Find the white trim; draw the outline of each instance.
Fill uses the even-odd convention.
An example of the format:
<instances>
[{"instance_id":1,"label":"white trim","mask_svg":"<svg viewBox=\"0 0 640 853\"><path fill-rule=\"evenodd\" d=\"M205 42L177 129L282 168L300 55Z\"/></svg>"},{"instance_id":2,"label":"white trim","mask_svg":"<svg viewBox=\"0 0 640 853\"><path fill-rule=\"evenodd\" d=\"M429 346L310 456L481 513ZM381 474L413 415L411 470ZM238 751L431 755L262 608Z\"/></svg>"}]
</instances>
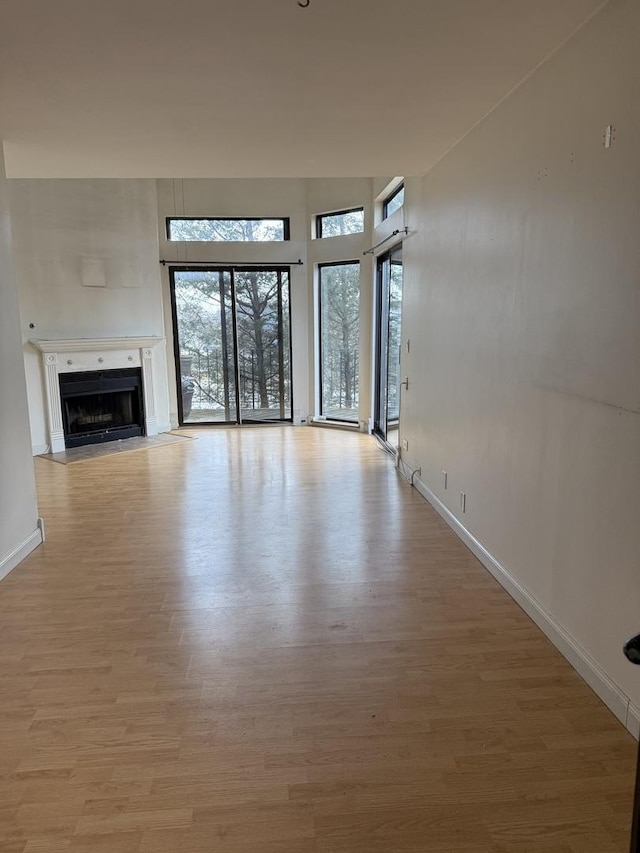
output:
<instances>
[{"instance_id":1,"label":"white trim","mask_svg":"<svg viewBox=\"0 0 640 853\"><path fill-rule=\"evenodd\" d=\"M31 533L28 537L0 560L0 580L7 576L21 561L37 547L41 544L43 540L41 530L38 528Z\"/></svg>"},{"instance_id":2,"label":"white trim","mask_svg":"<svg viewBox=\"0 0 640 853\"><path fill-rule=\"evenodd\" d=\"M39 340L32 340L31 344L40 350L42 355L47 406L47 418L49 445L52 453L63 452L66 446L63 423L59 378L61 373L72 373L90 370L101 370L140 367L142 376L142 392L144 403L144 431L147 436L157 435L159 431L156 408L156 378L158 366L154 357L155 347L166 342L163 337L121 337L119 338Z\"/></svg>"},{"instance_id":3,"label":"white trim","mask_svg":"<svg viewBox=\"0 0 640 853\"><path fill-rule=\"evenodd\" d=\"M358 423L351 422L327 420L321 417L316 417L308 419L308 425L325 429L334 429L346 431L359 431L360 428Z\"/></svg>"},{"instance_id":4,"label":"white trim","mask_svg":"<svg viewBox=\"0 0 640 853\"><path fill-rule=\"evenodd\" d=\"M549 612L485 547L456 517L419 477L414 477L414 485L418 491L433 507L483 565L545 634L578 673L633 735L638 739L640 732L640 710L631 704L628 696L611 679L601 667ZM404 476L412 472L402 460L399 467Z\"/></svg>"},{"instance_id":5,"label":"white trim","mask_svg":"<svg viewBox=\"0 0 640 853\"><path fill-rule=\"evenodd\" d=\"M640 739L640 708L630 702L629 705L626 723L627 728L636 739Z\"/></svg>"},{"instance_id":6,"label":"white trim","mask_svg":"<svg viewBox=\"0 0 640 853\"><path fill-rule=\"evenodd\" d=\"M76 352L83 352L89 350L114 350L141 349L147 347L152 347L165 341L164 337L116 337L114 338L68 339L46 340L31 340L30 342L43 353Z\"/></svg>"},{"instance_id":7,"label":"white trim","mask_svg":"<svg viewBox=\"0 0 640 853\"><path fill-rule=\"evenodd\" d=\"M49 444L37 444L32 446L32 452L33 456L38 456L47 453L49 449Z\"/></svg>"}]
</instances>

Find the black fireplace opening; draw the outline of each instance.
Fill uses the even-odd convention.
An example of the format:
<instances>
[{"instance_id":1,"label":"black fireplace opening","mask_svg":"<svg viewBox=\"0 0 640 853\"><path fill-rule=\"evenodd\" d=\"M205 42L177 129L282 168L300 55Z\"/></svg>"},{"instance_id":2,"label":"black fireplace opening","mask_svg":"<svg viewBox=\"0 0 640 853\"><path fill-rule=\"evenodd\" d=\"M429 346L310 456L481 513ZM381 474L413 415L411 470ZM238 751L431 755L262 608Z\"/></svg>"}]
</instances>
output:
<instances>
[{"instance_id":1,"label":"black fireplace opening","mask_svg":"<svg viewBox=\"0 0 640 853\"><path fill-rule=\"evenodd\" d=\"M142 378L140 368L119 369L61 374L59 376L65 444L68 448L144 435L144 410L142 390Z\"/></svg>"}]
</instances>

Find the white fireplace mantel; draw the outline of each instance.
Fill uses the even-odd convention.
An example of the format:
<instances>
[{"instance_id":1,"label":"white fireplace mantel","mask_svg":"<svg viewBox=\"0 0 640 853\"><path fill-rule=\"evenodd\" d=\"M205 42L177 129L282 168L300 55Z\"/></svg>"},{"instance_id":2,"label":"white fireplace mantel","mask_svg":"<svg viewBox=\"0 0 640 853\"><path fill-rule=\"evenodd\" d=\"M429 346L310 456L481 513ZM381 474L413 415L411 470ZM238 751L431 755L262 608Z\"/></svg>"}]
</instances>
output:
<instances>
[{"instance_id":1,"label":"white fireplace mantel","mask_svg":"<svg viewBox=\"0 0 640 853\"><path fill-rule=\"evenodd\" d=\"M145 433L149 436L158 434L158 427L155 398L155 369L154 349L166 340L161 337L118 337L114 338L86 339L31 340L31 344L42 352L46 393L50 448L52 453L64 451L65 445L59 378L60 374L76 372L141 367L145 415Z\"/></svg>"}]
</instances>

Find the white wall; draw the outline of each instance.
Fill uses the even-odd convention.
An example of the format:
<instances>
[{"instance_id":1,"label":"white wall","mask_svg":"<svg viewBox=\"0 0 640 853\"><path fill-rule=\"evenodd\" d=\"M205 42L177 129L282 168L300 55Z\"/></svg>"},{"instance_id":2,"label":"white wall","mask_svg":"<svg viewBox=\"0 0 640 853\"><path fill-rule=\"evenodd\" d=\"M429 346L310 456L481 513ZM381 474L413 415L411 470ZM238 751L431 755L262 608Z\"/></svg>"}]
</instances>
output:
<instances>
[{"instance_id":1,"label":"white wall","mask_svg":"<svg viewBox=\"0 0 640 853\"><path fill-rule=\"evenodd\" d=\"M405 219L412 233L405 242L404 340L411 338L411 351L403 354L403 373L410 377L410 391L403 396L401 431L409 443L406 464L421 468L421 480L561 628L581 654L610 679L621 696L640 706L640 676L622 657L622 642L640 630L640 266L639 258L640 188L640 111L638 105L640 6L631 0L612 3L454 149L423 179L407 180ZM603 149L603 131L610 122L617 128L612 149ZM467 513L460 513L459 491L467 492ZM448 490L443 489L442 470L449 471Z\"/></svg>"},{"instance_id":2,"label":"white wall","mask_svg":"<svg viewBox=\"0 0 640 853\"><path fill-rule=\"evenodd\" d=\"M27 342L31 339L88 338L130 336L161 336L165 335L160 272L158 261L156 182L148 180L79 180L9 180L15 270L20 299L33 451L43 452L47 445L41 355ZM164 349L160 345L153 354L158 360L157 412L160 431L170 429Z\"/></svg>"},{"instance_id":3,"label":"white wall","mask_svg":"<svg viewBox=\"0 0 640 853\"><path fill-rule=\"evenodd\" d=\"M34 471L29 438L29 425L24 368L19 327L18 300L12 272L11 234L8 207L8 189L4 174L4 163L0 144L0 364L2 368L0 372L0 579L42 540L37 525L37 512Z\"/></svg>"}]
</instances>

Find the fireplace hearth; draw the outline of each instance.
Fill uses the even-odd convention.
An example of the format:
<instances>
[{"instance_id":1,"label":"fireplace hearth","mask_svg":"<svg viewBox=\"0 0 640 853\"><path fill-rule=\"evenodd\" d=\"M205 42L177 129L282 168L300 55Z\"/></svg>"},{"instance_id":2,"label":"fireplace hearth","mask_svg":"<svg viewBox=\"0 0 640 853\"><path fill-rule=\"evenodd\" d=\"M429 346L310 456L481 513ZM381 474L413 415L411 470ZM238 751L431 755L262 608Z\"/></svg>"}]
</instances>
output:
<instances>
[{"instance_id":1,"label":"fireplace hearth","mask_svg":"<svg viewBox=\"0 0 640 853\"><path fill-rule=\"evenodd\" d=\"M60 394L65 445L69 448L145 435L141 368L102 370L59 374Z\"/></svg>"}]
</instances>

